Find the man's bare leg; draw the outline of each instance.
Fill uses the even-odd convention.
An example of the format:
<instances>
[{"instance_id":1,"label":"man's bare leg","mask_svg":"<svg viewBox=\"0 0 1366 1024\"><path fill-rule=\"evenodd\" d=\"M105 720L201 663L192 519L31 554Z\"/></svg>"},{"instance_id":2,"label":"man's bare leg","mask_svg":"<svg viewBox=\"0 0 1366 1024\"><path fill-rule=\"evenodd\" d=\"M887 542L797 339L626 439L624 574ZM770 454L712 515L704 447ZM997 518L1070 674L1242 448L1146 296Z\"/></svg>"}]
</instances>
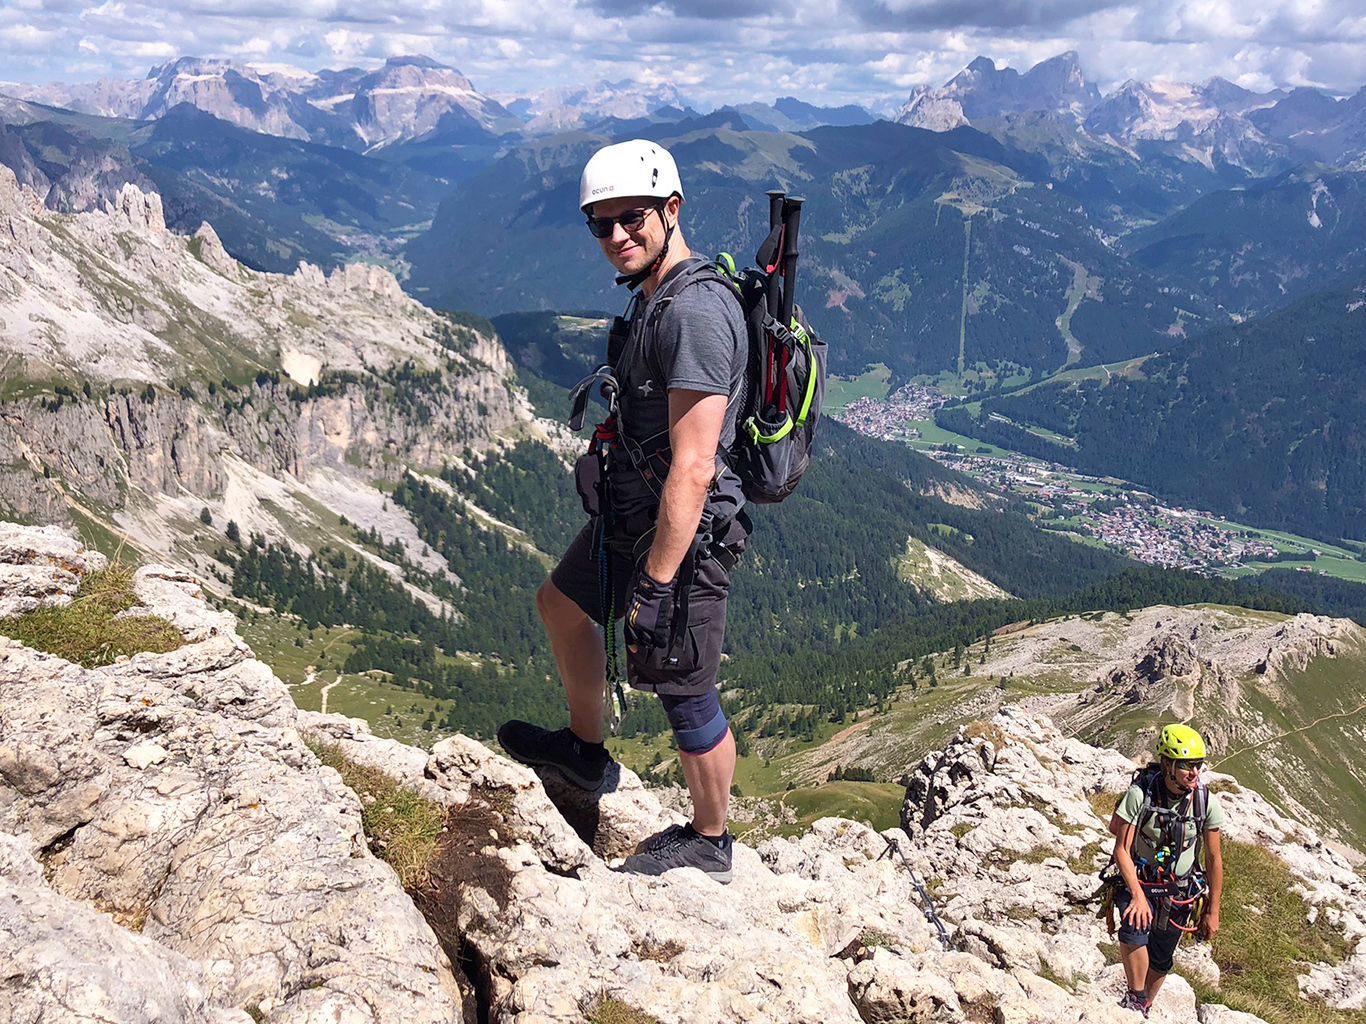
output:
<instances>
[{"instance_id":1,"label":"man's bare leg","mask_svg":"<svg viewBox=\"0 0 1366 1024\"><path fill-rule=\"evenodd\" d=\"M601 637L590 617L547 578L537 591L537 607L547 631L565 692L570 714L570 728L579 739L589 743L603 743L603 706L606 675L606 660Z\"/></svg>"},{"instance_id":2,"label":"man's bare leg","mask_svg":"<svg viewBox=\"0 0 1366 1024\"><path fill-rule=\"evenodd\" d=\"M702 754L680 753L680 761L694 809L693 828L700 833L713 837L720 836L726 828L730 790L736 764L736 748L732 733L727 729L725 736L717 746Z\"/></svg>"}]
</instances>

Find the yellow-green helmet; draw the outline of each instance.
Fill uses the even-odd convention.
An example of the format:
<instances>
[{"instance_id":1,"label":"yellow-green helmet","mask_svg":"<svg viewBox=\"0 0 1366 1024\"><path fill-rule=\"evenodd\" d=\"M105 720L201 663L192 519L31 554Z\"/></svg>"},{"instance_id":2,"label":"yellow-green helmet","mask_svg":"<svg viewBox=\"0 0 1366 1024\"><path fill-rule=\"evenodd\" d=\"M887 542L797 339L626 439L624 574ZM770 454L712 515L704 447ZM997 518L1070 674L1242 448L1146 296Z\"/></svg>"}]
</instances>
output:
<instances>
[{"instance_id":1,"label":"yellow-green helmet","mask_svg":"<svg viewBox=\"0 0 1366 1024\"><path fill-rule=\"evenodd\" d=\"M1188 726L1180 724L1172 724L1164 727L1161 731L1156 749L1158 756L1176 760L1203 760L1206 755L1205 744L1200 734Z\"/></svg>"}]
</instances>

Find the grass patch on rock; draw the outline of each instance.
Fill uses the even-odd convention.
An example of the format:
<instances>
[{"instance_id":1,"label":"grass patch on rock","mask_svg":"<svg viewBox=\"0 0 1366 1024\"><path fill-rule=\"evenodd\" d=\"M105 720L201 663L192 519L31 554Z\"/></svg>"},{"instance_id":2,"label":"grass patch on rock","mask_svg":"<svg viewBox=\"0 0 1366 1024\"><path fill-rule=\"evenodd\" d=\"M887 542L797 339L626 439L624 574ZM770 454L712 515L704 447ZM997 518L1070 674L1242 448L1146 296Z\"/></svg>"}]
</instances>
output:
<instances>
[{"instance_id":1,"label":"grass patch on rock","mask_svg":"<svg viewBox=\"0 0 1366 1024\"><path fill-rule=\"evenodd\" d=\"M47 607L0 621L0 632L36 650L43 651L88 668L112 664L118 657L145 652L164 653L183 646L185 641L179 629L160 616L122 614L141 605L133 589L134 567L116 562L83 578L78 593L68 605Z\"/></svg>"},{"instance_id":2,"label":"grass patch on rock","mask_svg":"<svg viewBox=\"0 0 1366 1024\"><path fill-rule=\"evenodd\" d=\"M590 1024L661 1024L658 1018L641 1009L604 992L596 996L582 1007L585 1019Z\"/></svg>"},{"instance_id":3,"label":"grass patch on rock","mask_svg":"<svg viewBox=\"0 0 1366 1024\"><path fill-rule=\"evenodd\" d=\"M356 793L362 804L362 827L372 852L393 867L405 889L411 892L428 884L428 866L436 853L446 825L446 810L425 798L409 787L401 784L379 769L354 762L346 757L340 745L310 738L305 741L323 764L338 771L346 785Z\"/></svg>"},{"instance_id":4,"label":"grass patch on rock","mask_svg":"<svg viewBox=\"0 0 1366 1024\"><path fill-rule=\"evenodd\" d=\"M1335 1010L1301 998L1297 982L1307 963L1339 964L1350 952L1348 941L1321 916L1312 924L1307 921L1307 905L1295 889L1299 884L1283 860L1261 846L1225 840L1221 844L1225 876L1221 908L1221 929L1214 942L1213 955L1222 975L1217 991L1192 979L1192 984L1202 1001L1214 1001L1280 1024L1366 1024L1366 1011Z\"/></svg>"},{"instance_id":5,"label":"grass patch on rock","mask_svg":"<svg viewBox=\"0 0 1366 1024\"><path fill-rule=\"evenodd\" d=\"M1107 791L1099 791L1092 793L1088 793L1086 798L1096 816L1104 822L1108 823L1113 812L1124 794Z\"/></svg>"}]
</instances>

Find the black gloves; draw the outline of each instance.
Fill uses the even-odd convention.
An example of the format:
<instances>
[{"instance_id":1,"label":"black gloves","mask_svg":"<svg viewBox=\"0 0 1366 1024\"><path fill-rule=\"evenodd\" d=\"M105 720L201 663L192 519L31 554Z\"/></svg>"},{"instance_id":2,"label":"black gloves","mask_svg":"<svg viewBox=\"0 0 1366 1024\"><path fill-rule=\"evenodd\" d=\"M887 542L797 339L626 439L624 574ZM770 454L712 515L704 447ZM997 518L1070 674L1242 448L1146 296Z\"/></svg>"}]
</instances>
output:
<instances>
[{"instance_id":1,"label":"black gloves","mask_svg":"<svg viewBox=\"0 0 1366 1024\"><path fill-rule=\"evenodd\" d=\"M641 568L637 572L624 620L624 632L626 643L636 647L667 649L670 644L674 610L674 582L662 583L654 579Z\"/></svg>"}]
</instances>

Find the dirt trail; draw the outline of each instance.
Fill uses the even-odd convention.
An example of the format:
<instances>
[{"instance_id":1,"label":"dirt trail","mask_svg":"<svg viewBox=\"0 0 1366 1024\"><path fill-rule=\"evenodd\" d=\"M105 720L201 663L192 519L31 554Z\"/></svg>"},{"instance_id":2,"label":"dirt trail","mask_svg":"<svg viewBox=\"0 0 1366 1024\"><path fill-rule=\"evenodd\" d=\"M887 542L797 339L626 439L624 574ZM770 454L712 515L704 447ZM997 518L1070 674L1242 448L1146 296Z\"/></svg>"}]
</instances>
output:
<instances>
[{"instance_id":1,"label":"dirt trail","mask_svg":"<svg viewBox=\"0 0 1366 1024\"><path fill-rule=\"evenodd\" d=\"M1297 728L1282 733L1228 754L1217 762L1209 762L1209 768L1220 769L1230 761L1239 756L1298 733L1302 733L1324 722L1338 718L1346 718L1356 714L1366 709L1366 701L1347 711L1324 716Z\"/></svg>"},{"instance_id":2,"label":"dirt trail","mask_svg":"<svg viewBox=\"0 0 1366 1024\"><path fill-rule=\"evenodd\" d=\"M872 723L872 718L852 724L834 734L828 741L826 745L832 745L837 743L849 736L857 732L867 729Z\"/></svg>"},{"instance_id":3,"label":"dirt trail","mask_svg":"<svg viewBox=\"0 0 1366 1024\"><path fill-rule=\"evenodd\" d=\"M342 674L338 673L336 677L331 683L323 684L320 690L320 714L328 714L328 697L331 690L342 681Z\"/></svg>"}]
</instances>

